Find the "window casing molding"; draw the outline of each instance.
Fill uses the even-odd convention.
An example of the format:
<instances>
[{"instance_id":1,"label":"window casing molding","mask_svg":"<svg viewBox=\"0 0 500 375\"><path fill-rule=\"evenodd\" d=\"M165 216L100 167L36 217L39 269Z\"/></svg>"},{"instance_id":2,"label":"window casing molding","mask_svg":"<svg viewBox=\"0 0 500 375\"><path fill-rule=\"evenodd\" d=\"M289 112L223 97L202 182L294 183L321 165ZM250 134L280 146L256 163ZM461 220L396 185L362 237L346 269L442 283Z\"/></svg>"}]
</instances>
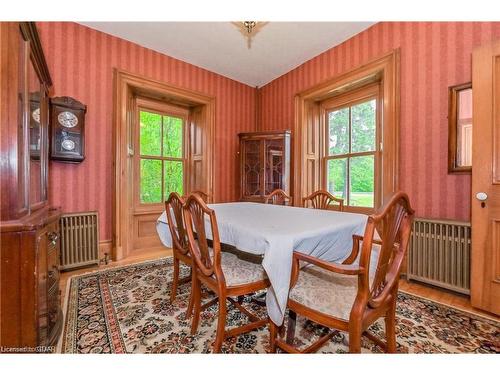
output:
<instances>
[{"instance_id":1,"label":"window casing molding","mask_svg":"<svg viewBox=\"0 0 500 375\"><path fill-rule=\"evenodd\" d=\"M215 195L213 178L214 160L215 126L215 97L179 87L114 68L113 126L113 156L114 168L112 212L113 216L112 260L119 260L127 257L134 250L134 245L131 230L133 224L132 215L130 209L133 205L134 189L132 156L134 152L133 140L134 106L135 97L141 96L178 106L189 108L187 146L188 154L187 158L188 169L193 172L186 179L185 186L188 191L199 190L208 193L210 203ZM149 211L143 211L141 215L146 215Z\"/></svg>"},{"instance_id":2,"label":"window casing molding","mask_svg":"<svg viewBox=\"0 0 500 375\"><path fill-rule=\"evenodd\" d=\"M368 63L297 94L295 98L295 114L293 154L293 202L301 202L301 198L315 191L326 187L326 180L324 174L323 157L325 148L324 141L324 115L322 108L331 100L343 97L346 101L356 90L375 85L379 87L379 101L381 110L379 115L381 152L379 169L380 173L379 192L375 206L376 210L383 202L385 197L398 189L399 147L399 118L400 96L399 65L400 53L397 49ZM359 208L355 207L351 211L369 213L374 209Z\"/></svg>"}]
</instances>

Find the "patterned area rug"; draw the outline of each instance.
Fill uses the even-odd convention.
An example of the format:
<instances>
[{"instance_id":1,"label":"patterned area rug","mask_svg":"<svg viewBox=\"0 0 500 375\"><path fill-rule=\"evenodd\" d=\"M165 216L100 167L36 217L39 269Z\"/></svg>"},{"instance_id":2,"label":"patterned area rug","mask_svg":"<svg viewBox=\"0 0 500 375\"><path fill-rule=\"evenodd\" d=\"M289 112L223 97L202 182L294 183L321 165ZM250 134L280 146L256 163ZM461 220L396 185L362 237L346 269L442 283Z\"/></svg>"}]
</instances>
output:
<instances>
[{"instance_id":1,"label":"patterned area rug","mask_svg":"<svg viewBox=\"0 0 500 375\"><path fill-rule=\"evenodd\" d=\"M217 311L217 305L213 306L203 312L198 333L190 336L190 322L184 318L190 289L189 284L183 284L173 305L169 300L172 275L172 257L158 260L130 265L78 276L72 278L66 303L67 307L62 347L63 353L210 353L215 334ZM469 314L401 292L398 297L397 312L397 331L398 351L404 353L500 353L500 324L481 317ZM256 331L226 340L221 350L225 353L264 353L268 350L269 336L267 327ZM323 333L322 329L314 324L298 319L295 344L306 345ZM348 349L348 336L339 332L320 352L327 353L345 353ZM246 322L246 317L234 308L230 308L228 316L227 328ZM258 315L265 315L265 309L247 298L244 304ZM384 338L384 325L382 320L375 323L370 329L377 337ZM378 347L363 339L363 352L381 352ZM181 277L188 275L188 268L182 268Z\"/></svg>"}]
</instances>

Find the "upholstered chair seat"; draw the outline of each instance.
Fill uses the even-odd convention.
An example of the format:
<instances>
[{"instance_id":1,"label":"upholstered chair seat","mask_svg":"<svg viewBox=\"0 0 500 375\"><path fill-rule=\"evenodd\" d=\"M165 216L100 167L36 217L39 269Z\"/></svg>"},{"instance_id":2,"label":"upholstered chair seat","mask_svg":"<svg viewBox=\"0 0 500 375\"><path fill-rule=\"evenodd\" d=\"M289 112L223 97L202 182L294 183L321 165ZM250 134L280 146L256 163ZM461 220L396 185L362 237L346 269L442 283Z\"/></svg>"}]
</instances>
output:
<instances>
[{"instance_id":1,"label":"upholstered chair seat","mask_svg":"<svg viewBox=\"0 0 500 375\"><path fill-rule=\"evenodd\" d=\"M325 314L335 316L348 321L350 313L358 292L358 277L355 275L344 275L331 272L317 266L308 265L301 270L297 282L289 294L290 299L302 305L314 307L315 310ZM375 274L378 256L378 246L374 246L371 256L369 278L371 286Z\"/></svg>"},{"instance_id":2,"label":"upholstered chair seat","mask_svg":"<svg viewBox=\"0 0 500 375\"><path fill-rule=\"evenodd\" d=\"M221 265L227 287L231 287L256 282L263 279L267 279L266 274L261 264L249 261L243 260L234 254L225 252L221 252L222 257L221 260Z\"/></svg>"},{"instance_id":3,"label":"upholstered chair seat","mask_svg":"<svg viewBox=\"0 0 500 375\"><path fill-rule=\"evenodd\" d=\"M255 282L263 279L267 279L267 276L260 262L244 260L239 257L233 252L221 251L221 267L224 274L226 285L227 287L231 287ZM209 252L213 260L213 249L209 247Z\"/></svg>"}]
</instances>

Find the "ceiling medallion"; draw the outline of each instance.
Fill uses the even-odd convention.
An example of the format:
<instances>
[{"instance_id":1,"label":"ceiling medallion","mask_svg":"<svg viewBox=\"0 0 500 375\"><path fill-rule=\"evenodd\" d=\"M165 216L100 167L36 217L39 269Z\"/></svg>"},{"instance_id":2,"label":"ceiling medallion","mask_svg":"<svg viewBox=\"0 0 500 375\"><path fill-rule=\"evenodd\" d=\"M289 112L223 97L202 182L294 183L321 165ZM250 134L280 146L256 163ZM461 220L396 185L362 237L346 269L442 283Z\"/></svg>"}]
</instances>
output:
<instances>
[{"instance_id":1,"label":"ceiling medallion","mask_svg":"<svg viewBox=\"0 0 500 375\"><path fill-rule=\"evenodd\" d=\"M242 34L243 36L247 38L247 46L249 50L251 48L252 38L269 22L247 21L243 21L241 22L232 22L239 30Z\"/></svg>"}]
</instances>

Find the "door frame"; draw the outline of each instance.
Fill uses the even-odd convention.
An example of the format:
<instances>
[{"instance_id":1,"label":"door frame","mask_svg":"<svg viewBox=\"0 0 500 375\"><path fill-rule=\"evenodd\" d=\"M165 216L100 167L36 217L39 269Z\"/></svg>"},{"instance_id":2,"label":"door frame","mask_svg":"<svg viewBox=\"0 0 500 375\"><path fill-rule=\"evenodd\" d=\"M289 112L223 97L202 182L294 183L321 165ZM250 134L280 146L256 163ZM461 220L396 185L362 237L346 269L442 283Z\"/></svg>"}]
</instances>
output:
<instances>
[{"instance_id":1,"label":"door frame","mask_svg":"<svg viewBox=\"0 0 500 375\"><path fill-rule=\"evenodd\" d=\"M214 197L214 183L213 179L214 161L213 155L215 139L215 98L192 90L182 88L115 68L113 73L114 83L113 114L113 164L114 168L112 214L112 259L116 261L127 257L130 252L132 244L130 233L131 219L130 211L133 206L132 202L134 189L133 184L133 158L129 157L134 153L133 139L134 109L134 96L139 95L161 100L165 102L189 107L201 114L198 123L203 132L203 154L193 158L193 163L202 161L202 178L197 180L202 181L203 186L191 186L187 184L186 188L206 191L210 198ZM187 124L191 128L194 124Z\"/></svg>"}]
</instances>

